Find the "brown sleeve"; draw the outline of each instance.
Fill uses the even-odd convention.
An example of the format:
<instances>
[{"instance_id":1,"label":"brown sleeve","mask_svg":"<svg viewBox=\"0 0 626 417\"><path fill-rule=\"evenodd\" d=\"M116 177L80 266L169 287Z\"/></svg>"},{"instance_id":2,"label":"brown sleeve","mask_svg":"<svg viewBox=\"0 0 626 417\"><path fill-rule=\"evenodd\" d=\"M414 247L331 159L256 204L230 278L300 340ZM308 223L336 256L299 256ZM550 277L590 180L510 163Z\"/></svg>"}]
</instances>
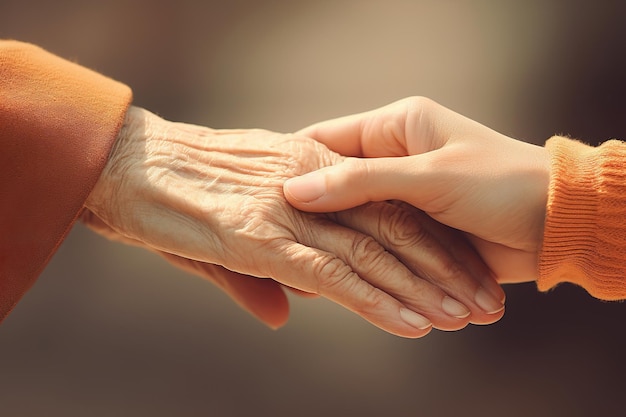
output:
<instances>
[{"instance_id":1,"label":"brown sleeve","mask_svg":"<svg viewBox=\"0 0 626 417\"><path fill-rule=\"evenodd\" d=\"M578 141L560 137L553 137L545 144L552 161L549 195L543 245L540 257L538 288L545 291L562 282L571 282L582 286L593 296L607 300L626 299L626 144L615 140L608 141L596 148L588 146Z\"/></svg>"},{"instance_id":2,"label":"brown sleeve","mask_svg":"<svg viewBox=\"0 0 626 417\"><path fill-rule=\"evenodd\" d=\"M0 41L0 321L8 314L26 291L30 288L75 221L106 162L111 147L120 129L131 100L130 88L80 66L57 57L35 46L14 41Z\"/></svg>"}]
</instances>

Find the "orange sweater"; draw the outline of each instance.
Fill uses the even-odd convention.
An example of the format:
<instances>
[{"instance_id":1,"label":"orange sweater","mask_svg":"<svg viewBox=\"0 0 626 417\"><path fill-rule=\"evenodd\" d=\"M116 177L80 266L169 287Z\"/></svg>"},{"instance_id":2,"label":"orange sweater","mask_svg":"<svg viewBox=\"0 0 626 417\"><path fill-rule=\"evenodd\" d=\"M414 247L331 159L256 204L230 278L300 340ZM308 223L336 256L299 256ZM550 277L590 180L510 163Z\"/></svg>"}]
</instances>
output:
<instances>
[{"instance_id":1,"label":"orange sweater","mask_svg":"<svg viewBox=\"0 0 626 417\"><path fill-rule=\"evenodd\" d=\"M585 145L577 141L561 137L553 137L545 144L552 157L551 176L543 245L540 256L538 288L545 291L561 282L570 282L583 286L590 294L605 300L626 299L626 144L615 140L608 141L596 148Z\"/></svg>"},{"instance_id":2,"label":"orange sweater","mask_svg":"<svg viewBox=\"0 0 626 417\"><path fill-rule=\"evenodd\" d=\"M123 122L131 97L129 88L80 66L61 59L34 46L14 41L0 41L0 321L5 317L34 282L73 224L105 164L112 145Z\"/></svg>"},{"instance_id":3,"label":"orange sweater","mask_svg":"<svg viewBox=\"0 0 626 417\"><path fill-rule=\"evenodd\" d=\"M34 282L75 221L106 162L109 151L122 125L131 97L130 88L80 66L61 59L34 46L14 41L0 41L0 321L5 317ZM626 298L625 262L626 234L624 218L626 213L626 146L614 140L598 148L591 148L569 139L553 138L546 145L552 156L552 175L544 241L540 259L539 289L546 290L561 282L570 281L585 287L591 294L607 300Z\"/></svg>"}]
</instances>

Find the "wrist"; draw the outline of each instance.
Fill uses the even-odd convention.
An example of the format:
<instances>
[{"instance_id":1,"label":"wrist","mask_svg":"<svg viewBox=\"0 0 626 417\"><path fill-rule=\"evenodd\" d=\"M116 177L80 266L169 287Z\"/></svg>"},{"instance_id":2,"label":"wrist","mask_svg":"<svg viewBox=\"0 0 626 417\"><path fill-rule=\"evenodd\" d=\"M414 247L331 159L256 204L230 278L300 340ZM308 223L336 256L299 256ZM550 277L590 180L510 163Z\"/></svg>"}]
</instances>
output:
<instances>
[{"instance_id":1,"label":"wrist","mask_svg":"<svg viewBox=\"0 0 626 417\"><path fill-rule=\"evenodd\" d=\"M126 112L123 124L110 150L107 161L94 187L85 202L85 207L91 211L103 220L108 223L114 215L123 216L125 210L123 202L129 183L129 172L140 162L145 153L145 129L141 126L145 125L145 110L132 106Z\"/></svg>"}]
</instances>

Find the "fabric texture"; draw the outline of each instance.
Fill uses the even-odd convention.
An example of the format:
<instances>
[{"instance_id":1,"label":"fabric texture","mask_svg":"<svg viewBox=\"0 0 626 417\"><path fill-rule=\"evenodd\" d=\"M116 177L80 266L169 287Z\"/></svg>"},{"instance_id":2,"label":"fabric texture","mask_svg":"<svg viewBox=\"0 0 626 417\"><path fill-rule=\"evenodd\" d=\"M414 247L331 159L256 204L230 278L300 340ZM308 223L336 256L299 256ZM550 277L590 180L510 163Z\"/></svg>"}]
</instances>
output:
<instances>
[{"instance_id":1,"label":"fabric texture","mask_svg":"<svg viewBox=\"0 0 626 417\"><path fill-rule=\"evenodd\" d=\"M551 176L543 245L540 256L538 288L545 291L562 282L570 282L582 286L593 296L607 300L626 299L626 144L616 140L607 141L598 147L592 147L575 140L557 136L552 138L545 145L551 156Z\"/></svg>"},{"instance_id":2,"label":"fabric texture","mask_svg":"<svg viewBox=\"0 0 626 417\"><path fill-rule=\"evenodd\" d=\"M112 146L120 130L131 99L131 92L128 87L83 67L62 59L35 46L15 41L0 41L0 321L10 312L26 291L30 288L66 235L79 214L85 201L103 169Z\"/></svg>"}]
</instances>

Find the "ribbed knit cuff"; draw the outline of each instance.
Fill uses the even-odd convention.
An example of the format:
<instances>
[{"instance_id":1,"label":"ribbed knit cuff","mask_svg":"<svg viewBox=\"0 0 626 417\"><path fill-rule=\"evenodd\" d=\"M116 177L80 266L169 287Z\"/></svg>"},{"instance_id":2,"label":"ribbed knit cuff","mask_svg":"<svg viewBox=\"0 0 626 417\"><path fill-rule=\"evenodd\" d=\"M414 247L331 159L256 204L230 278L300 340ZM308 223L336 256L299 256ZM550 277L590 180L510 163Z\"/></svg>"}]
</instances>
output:
<instances>
[{"instance_id":1,"label":"ribbed knit cuff","mask_svg":"<svg viewBox=\"0 0 626 417\"><path fill-rule=\"evenodd\" d=\"M615 300L626 298L626 144L613 139L595 148L574 140L561 137L553 137L545 145L551 156L551 175L543 245L540 254L538 288L544 292L562 282L570 282L582 286L592 295L600 299Z\"/></svg>"}]
</instances>

